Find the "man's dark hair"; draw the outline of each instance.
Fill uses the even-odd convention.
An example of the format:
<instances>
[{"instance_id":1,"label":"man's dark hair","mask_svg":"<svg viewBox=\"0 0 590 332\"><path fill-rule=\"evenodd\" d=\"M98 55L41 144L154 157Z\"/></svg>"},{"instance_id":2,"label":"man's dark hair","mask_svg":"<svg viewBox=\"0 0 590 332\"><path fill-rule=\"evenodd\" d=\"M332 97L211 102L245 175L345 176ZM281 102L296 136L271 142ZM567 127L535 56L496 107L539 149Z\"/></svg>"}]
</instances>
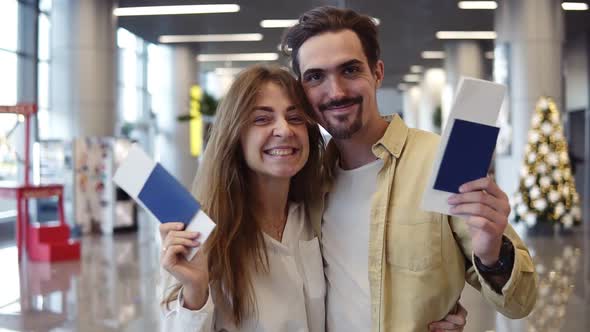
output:
<instances>
[{"instance_id":1,"label":"man's dark hair","mask_svg":"<svg viewBox=\"0 0 590 332\"><path fill-rule=\"evenodd\" d=\"M311 9L300 16L297 24L287 30L283 37L281 45L281 49L284 54L291 56L292 68L298 78L302 78L299 66L299 50L303 43L310 38L326 32L336 32L344 30L351 30L357 35L361 43L371 71L375 68L377 62L380 58L380 47L378 41L378 33L376 25L371 17L359 14L351 9L344 9L327 6Z\"/></svg>"}]
</instances>

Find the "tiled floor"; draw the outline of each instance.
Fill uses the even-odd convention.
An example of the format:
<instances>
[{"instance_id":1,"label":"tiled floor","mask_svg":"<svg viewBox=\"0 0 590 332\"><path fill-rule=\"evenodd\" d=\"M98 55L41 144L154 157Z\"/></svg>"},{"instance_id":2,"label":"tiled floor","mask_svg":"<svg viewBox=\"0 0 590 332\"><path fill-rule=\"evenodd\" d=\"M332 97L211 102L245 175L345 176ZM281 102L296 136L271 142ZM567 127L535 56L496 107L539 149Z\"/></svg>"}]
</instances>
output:
<instances>
[{"instance_id":1,"label":"tiled floor","mask_svg":"<svg viewBox=\"0 0 590 332\"><path fill-rule=\"evenodd\" d=\"M53 264L29 263L19 272L16 250L13 246L0 247L0 332L17 331L143 331L158 331L159 319L157 282L158 274L158 246L153 229L141 229L138 233L105 237L94 236L83 238L83 259L79 262ZM511 321L494 312L473 289L467 286L461 301L469 312L466 332L483 332L487 331L508 332L556 331L579 332L590 331L590 239L579 233L567 236L530 238L526 240L533 252L540 273L541 287L537 308L528 319Z\"/></svg>"},{"instance_id":2,"label":"tiled floor","mask_svg":"<svg viewBox=\"0 0 590 332\"><path fill-rule=\"evenodd\" d=\"M157 286L159 253L153 230L142 230L137 233L111 236L100 236L84 237L83 242L82 261L55 264L30 262L22 267L19 275L16 247L4 247L0 252L0 284L0 332L17 331L86 331L90 332L107 331L159 331L159 316Z\"/></svg>"},{"instance_id":3,"label":"tiled floor","mask_svg":"<svg viewBox=\"0 0 590 332\"><path fill-rule=\"evenodd\" d=\"M574 332L590 332L590 234L583 236L581 227L576 234L564 235L528 237L521 232L524 239L533 255L539 277L539 293L535 309L527 318L520 320L510 320L492 310L490 306L483 301L479 293L467 285L461 301L468 311L468 322L465 332L485 332L489 331L504 332L551 332L555 331Z\"/></svg>"}]
</instances>

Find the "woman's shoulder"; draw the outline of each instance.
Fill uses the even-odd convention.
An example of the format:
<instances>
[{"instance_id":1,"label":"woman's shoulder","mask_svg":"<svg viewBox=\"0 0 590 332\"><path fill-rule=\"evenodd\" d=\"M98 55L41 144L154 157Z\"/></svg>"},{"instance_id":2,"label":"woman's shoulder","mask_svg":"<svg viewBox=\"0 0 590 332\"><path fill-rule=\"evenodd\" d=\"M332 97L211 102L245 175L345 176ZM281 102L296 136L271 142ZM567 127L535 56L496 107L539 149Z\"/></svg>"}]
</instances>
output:
<instances>
[{"instance_id":1,"label":"woman's shoulder","mask_svg":"<svg viewBox=\"0 0 590 332\"><path fill-rule=\"evenodd\" d=\"M305 222L307 218L305 208L305 206L303 202L289 202L288 205L288 218L298 224Z\"/></svg>"},{"instance_id":2,"label":"woman's shoulder","mask_svg":"<svg viewBox=\"0 0 590 332\"><path fill-rule=\"evenodd\" d=\"M289 202L289 211L288 218L290 218L294 224L296 224L300 227L296 227L300 230L299 233L299 240L310 240L316 236L312 226L311 221L305 208L305 204L302 202Z\"/></svg>"}]
</instances>

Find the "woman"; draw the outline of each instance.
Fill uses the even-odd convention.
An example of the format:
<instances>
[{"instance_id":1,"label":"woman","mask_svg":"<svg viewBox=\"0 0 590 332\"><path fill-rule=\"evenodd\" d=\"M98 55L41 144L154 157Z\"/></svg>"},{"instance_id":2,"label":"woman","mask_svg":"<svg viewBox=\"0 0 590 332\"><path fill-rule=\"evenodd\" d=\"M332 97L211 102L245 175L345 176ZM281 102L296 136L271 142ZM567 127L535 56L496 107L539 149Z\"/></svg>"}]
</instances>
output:
<instances>
[{"instance_id":1,"label":"woman","mask_svg":"<svg viewBox=\"0 0 590 332\"><path fill-rule=\"evenodd\" d=\"M318 238L312 230L305 208L319 193L321 155L324 147L318 127L313 120L313 113L301 87L287 71L276 67L254 66L240 73L219 107L215 124L197 177L195 193L204 210L217 224L216 228L192 261L188 261L183 257L191 248L199 247L198 234L182 231L182 223L164 223L160 228L163 238L162 266L179 282L167 295L163 303L168 310L164 324L164 330L194 331L324 331L324 310L325 284Z\"/></svg>"}]
</instances>

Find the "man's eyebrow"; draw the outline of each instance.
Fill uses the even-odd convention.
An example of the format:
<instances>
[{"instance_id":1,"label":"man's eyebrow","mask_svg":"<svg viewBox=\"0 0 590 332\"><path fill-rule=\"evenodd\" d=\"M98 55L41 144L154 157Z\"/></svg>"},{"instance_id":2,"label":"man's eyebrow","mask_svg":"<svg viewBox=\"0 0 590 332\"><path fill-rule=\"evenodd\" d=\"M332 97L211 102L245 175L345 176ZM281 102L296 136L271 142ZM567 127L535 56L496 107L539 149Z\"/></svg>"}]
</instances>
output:
<instances>
[{"instance_id":1,"label":"man's eyebrow","mask_svg":"<svg viewBox=\"0 0 590 332\"><path fill-rule=\"evenodd\" d=\"M353 59L339 65L338 67L341 68L353 65L357 65L362 64L362 61L361 61L357 59Z\"/></svg>"},{"instance_id":2,"label":"man's eyebrow","mask_svg":"<svg viewBox=\"0 0 590 332\"><path fill-rule=\"evenodd\" d=\"M304 76L315 73L320 73L324 71L324 70L317 68L311 68L307 70L303 73L302 77L303 76Z\"/></svg>"},{"instance_id":3,"label":"man's eyebrow","mask_svg":"<svg viewBox=\"0 0 590 332\"><path fill-rule=\"evenodd\" d=\"M363 63L361 60L357 59L352 59L336 66L338 68L343 68L352 65L358 65ZM305 76L314 73L320 73L324 71L323 69L315 68L311 68L303 72L305 73L301 76Z\"/></svg>"}]
</instances>

